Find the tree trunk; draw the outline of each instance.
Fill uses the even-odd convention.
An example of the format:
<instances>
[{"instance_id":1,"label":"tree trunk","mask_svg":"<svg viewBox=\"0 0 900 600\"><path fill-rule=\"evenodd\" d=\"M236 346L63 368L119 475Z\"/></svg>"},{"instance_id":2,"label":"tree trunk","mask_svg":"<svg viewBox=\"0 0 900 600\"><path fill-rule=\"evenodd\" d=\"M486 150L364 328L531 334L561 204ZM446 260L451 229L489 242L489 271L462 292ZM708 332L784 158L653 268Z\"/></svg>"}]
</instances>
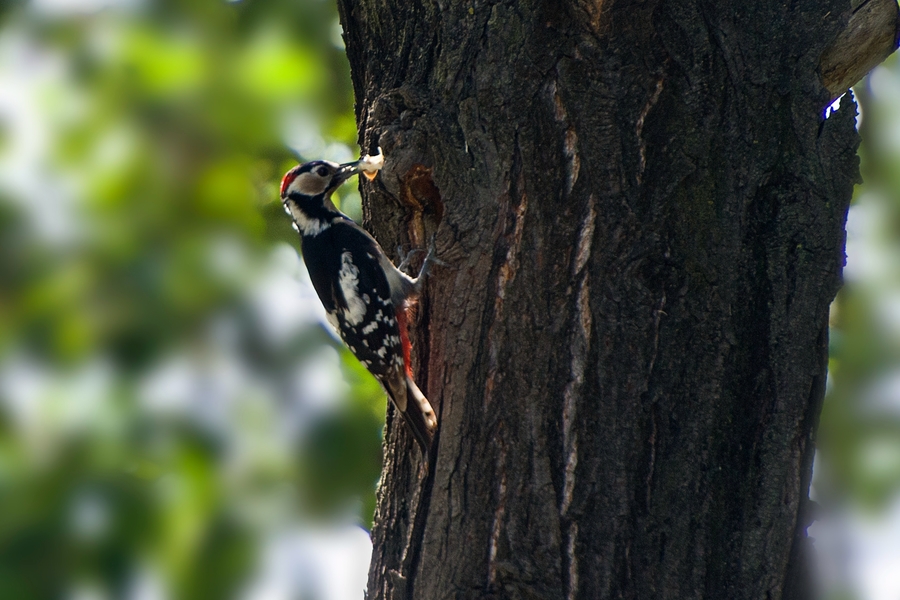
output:
<instances>
[{"instance_id":1,"label":"tree trunk","mask_svg":"<svg viewBox=\"0 0 900 600\"><path fill-rule=\"evenodd\" d=\"M427 476L412 438L392 412L388 420L368 593L370 598L659 598L762 599L810 597L803 578L813 437L826 381L828 307L840 284L846 212L858 174L852 101L825 120L823 109L831 96L817 73L821 55L851 18L850 0L692 0L516 2L408 2L404 0L339 0L365 152L382 146L387 162L382 177L363 185L366 225L386 247L424 247L433 231L444 267L435 267L413 324L415 374L440 416L435 459Z\"/></svg>"}]
</instances>

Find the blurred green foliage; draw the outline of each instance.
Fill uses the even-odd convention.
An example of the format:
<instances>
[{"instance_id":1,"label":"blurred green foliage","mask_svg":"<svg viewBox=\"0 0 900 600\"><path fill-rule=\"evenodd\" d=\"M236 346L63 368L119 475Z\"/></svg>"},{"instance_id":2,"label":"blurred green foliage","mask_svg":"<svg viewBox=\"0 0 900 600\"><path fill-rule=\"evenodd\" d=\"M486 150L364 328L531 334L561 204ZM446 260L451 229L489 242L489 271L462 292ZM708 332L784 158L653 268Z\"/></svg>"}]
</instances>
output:
<instances>
[{"instance_id":1,"label":"blurred green foliage","mask_svg":"<svg viewBox=\"0 0 900 600\"><path fill-rule=\"evenodd\" d=\"M266 536L324 519L371 521L381 458L380 439L385 405L382 389L321 325L320 311L296 256L297 240L277 198L279 177L297 161L288 146L307 156L346 160L357 154L349 75L333 3L315 0L39 1L0 4L0 598L137 597L136 584L150 571L168 598L225 598L235 596L257 575ZM359 195L346 185L340 199L348 213L359 215Z\"/></svg>"},{"instance_id":2,"label":"blurred green foliage","mask_svg":"<svg viewBox=\"0 0 900 600\"><path fill-rule=\"evenodd\" d=\"M809 530L817 549L818 596L826 600L876 600L897 598L900 591L897 565L900 560L900 356L900 62L895 54L853 88L859 107L860 154L863 183L856 188L847 223L845 283L831 308L830 357L826 396L819 426L812 495L822 508ZM845 110L846 97L839 110Z\"/></svg>"},{"instance_id":3,"label":"blurred green foliage","mask_svg":"<svg viewBox=\"0 0 900 600\"><path fill-rule=\"evenodd\" d=\"M854 88L860 108L861 166L864 183L857 187L848 220L847 261L844 286L832 307L829 376L829 383L819 431L816 471L816 489L819 501L831 508L851 505L872 512L881 512L897 500L900 489L900 64L895 54Z\"/></svg>"}]
</instances>

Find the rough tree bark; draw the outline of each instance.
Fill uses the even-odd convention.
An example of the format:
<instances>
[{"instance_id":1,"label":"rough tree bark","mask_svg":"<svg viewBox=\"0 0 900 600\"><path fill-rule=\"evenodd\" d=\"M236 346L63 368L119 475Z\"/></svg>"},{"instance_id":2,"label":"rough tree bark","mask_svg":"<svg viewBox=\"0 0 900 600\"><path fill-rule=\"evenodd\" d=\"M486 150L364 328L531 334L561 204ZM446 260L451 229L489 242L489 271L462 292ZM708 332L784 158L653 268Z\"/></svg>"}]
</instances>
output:
<instances>
[{"instance_id":1,"label":"rough tree bark","mask_svg":"<svg viewBox=\"0 0 900 600\"><path fill-rule=\"evenodd\" d=\"M421 248L433 231L444 267L436 267L418 311L414 331L417 378L440 414L436 458L427 476L403 423L389 414L369 585L369 598L712 598L805 598L807 502L815 427L824 391L829 305L840 284L846 210L858 175L853 103L824 119L829 99L819 62L861 5L847 0L586 0L505 2L471 1L339 0L364 151L380 145L388 158L382 178L364 185L366 223L388 249L401 242Z\"/></svg>"}]
</instances>

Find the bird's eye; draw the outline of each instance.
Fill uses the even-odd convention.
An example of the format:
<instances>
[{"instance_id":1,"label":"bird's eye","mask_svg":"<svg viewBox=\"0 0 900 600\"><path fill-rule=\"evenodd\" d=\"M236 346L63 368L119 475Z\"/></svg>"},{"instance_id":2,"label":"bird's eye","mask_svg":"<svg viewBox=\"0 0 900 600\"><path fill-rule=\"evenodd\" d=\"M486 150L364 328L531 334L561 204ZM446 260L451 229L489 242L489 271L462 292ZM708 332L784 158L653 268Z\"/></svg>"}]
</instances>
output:
<instances>
[{"instance_id":1,"label":"bird's eye","mask_svg":"<svg viewBox=\"0 0 900 600\"><path fill-rule=\"evenodd\" d=\"M321 177L325 177L327 176L329 172L327 168L323 166L321 166L316 169L317 176L318 175Z\"/></svg>"}]
</instances>

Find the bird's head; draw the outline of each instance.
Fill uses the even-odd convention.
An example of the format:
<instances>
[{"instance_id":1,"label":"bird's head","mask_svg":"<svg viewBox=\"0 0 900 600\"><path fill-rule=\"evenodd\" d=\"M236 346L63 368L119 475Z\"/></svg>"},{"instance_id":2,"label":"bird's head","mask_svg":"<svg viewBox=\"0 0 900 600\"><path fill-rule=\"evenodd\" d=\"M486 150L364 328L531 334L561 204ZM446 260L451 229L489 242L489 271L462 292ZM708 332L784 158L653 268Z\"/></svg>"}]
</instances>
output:
<instances>
[{"instance_id":1,"label":"bird's head","mask_svg":"<svg viewBox=\"0 0 900 600\"><path fill-rule=\"evenodd\" d=\"M331 193L353 175L359 172L360 161L342 164L321 160L317 160L300 165L290 170L283 178L281 184L281 199L285 200L291 196L298 195L306 197L329 197Z\"/></svg>"}]
</instances>

